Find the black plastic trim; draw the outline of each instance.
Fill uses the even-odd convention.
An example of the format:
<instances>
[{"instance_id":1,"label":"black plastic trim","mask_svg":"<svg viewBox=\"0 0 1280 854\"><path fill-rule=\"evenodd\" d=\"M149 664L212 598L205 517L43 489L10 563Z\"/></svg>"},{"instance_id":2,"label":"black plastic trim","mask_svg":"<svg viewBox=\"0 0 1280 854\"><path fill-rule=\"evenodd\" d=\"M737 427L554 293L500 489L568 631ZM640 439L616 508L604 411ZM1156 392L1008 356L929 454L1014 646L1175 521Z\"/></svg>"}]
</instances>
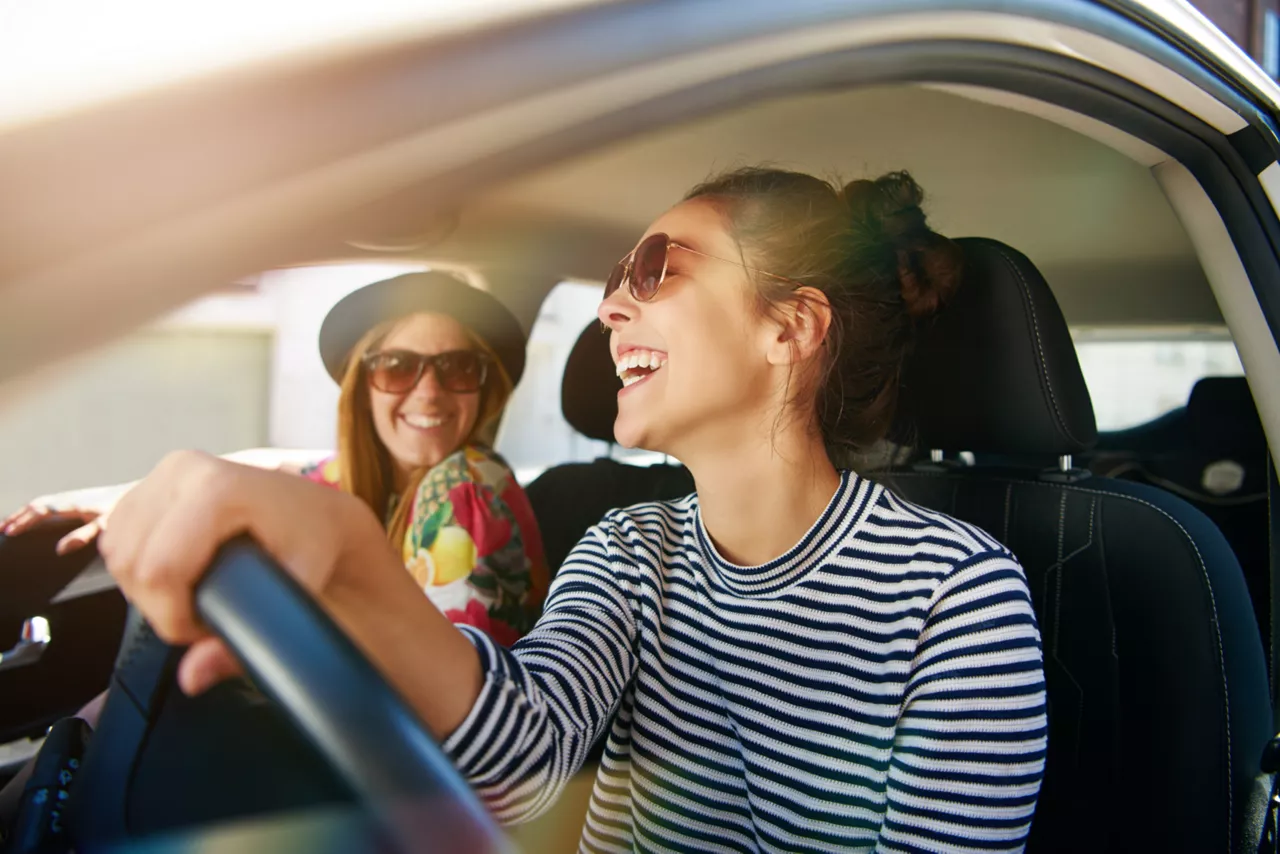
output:
<instances>
[{"instance_id":1,"label":"black plastic trim","mask_svg":"<svg viewBox=\"0 0 1280 854\"><path fill-rule=\"evenodd\" d=\"M1256 175L1260 173L1277 159L1275 154L1264 135L1258 128L1252 125L1228 136L1232 146L1245 162L1249 169Z\"/></svg>"},{"instance_id":2,"label":"black plastic trim","mask_svg":"<svg viewBox=\"0 0 1280 854\"><path fill-rule=\"evenodd\" d=\"M1238 78L1231 66L1218 55L1191 38L1184 32L1134 0L1095 0L1098 4L1135 23L1186 56L1188 61L1214 76L1235 90L1250 106L1250 111L1259 114L1250 121L1260 132L1275 155L1274 159L1280 158L1280 139L1277 135L1273 104L1248 81Z\"/></svg>"},{"instance_id":3,"label":"black plastic trim","mask_svg":"<svg viewBox=\"0 0 1280 854\"><path fill-rule=\"evenodd\" d=\"M1280 682L1277 655L1280 651L1280 600L1280 584L1276 584L1280 576L1280 486L1273 454L1267 455L1268 523L1271 589L1270 615L1271 623L1271 637L1267 639L1273 703L1273 730L1280 736Z\"/></svg>"}]
</instances>

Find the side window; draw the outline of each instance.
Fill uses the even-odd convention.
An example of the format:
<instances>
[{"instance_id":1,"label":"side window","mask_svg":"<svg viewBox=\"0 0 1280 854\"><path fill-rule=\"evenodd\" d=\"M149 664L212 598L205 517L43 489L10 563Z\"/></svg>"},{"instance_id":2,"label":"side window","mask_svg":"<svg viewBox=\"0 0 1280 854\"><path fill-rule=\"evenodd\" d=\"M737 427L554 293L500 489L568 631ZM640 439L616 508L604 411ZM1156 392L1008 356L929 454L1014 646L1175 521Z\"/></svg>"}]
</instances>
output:
<instances>
[{"instance_id":1,"label":"side window","mask_svg":"<svg viewBox=\"0 0 1280 854\"><path fill-rule=\"evenodd\" d=\"M566 422L561 411L561 384L567 359L582 330L594 319L603 293L603 285L563 281L546 296L530 332L525 373L506 409L496 441L497 450L506 458L521 483L527 484L548 467L567 462L588 461L605 456L640 464L663 461L663 455L622 449L582 436Z\"/></svg>"},{"instance_id":2,"label":"side window","mask_svg":"<svg viewBox=\"0 0 1280 854\"><path fill-rule=\"evenodd\" d=\"M1242 375L1244 371L1233 343L1224 333L1163 333L1157 336L1138 330L1109 330L1105 332L1075 331L1075 343L1085 381L1090 391L1099 431L1121 430L1149 421L1186 403L1196 381L1207 376Z\"/></svg>"}]
</instances>

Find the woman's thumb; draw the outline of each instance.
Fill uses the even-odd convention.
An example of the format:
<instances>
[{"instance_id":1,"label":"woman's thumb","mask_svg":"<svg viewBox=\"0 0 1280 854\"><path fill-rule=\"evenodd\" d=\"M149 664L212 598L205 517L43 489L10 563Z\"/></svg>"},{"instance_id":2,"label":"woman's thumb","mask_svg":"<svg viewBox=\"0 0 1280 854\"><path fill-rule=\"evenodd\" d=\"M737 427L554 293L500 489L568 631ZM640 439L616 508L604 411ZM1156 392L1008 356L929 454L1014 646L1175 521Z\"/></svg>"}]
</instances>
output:
<instances>
[{"instance_id":1,"label":"woman's thumb","mask_svg":"<svg viewBox=\"0 0 1280 854\"><path fill-rule=\"evenodd\" d=\"M220 682L243 673L243 669L223 642L217 638L210 637L202 639L192 644L180 662L178 670L178 683L183 692L191 696L199 694Z\"/></svg>"}]
</instances>

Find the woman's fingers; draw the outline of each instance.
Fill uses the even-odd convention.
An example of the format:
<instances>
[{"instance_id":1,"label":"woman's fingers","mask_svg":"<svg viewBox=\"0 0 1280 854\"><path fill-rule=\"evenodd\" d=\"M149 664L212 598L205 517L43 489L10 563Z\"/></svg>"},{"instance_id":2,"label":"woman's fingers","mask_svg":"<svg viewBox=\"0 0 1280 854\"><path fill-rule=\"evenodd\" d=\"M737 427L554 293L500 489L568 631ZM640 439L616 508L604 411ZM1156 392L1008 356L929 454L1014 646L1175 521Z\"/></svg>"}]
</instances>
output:
<instances>
[{"instance_id":1,"label":"woman's fingers","mask_svg":"<svg viewBox=\"0 0 1280 854\"><path fill-rule=\"evenodd\" d=\"M100 534L103 529L104 522L102 517L100 517L73 531L60 540L56 546L55 551L60 557L83 548L93 542Z\"/></svg>"},{"instance_id":2,"label":"woman's fingers","mask_svg":"<svg viewBox=\"0 0 1280 854\"><path fill-rule=\"evenodd\" d=\"M208 637L194 643L184 655L180 662L178 670L178 684L185 693L192 696L199 694L223 680L243 674L243 670L239 663L220 639Z\"/></svg>"},{"instance_id":3,"label":"woman's fingers","mask_svg":"<svg viewBox=\"0 0 1280 854\"><path fill-rule=\"evenodd\" d=\"M18 536L47 521L54 520L73 520L88 522L97 518L100 514L99 510L87 508L52 508L46 505L33 502L10 516L0 523L0 532L8 536Z\"/></svg>"},{"instance_id":4,"label":"woman's fingers","mask_svg":"<svg viewBox=\"0 0 1280 854\"><path fill-rule=\"evenodd\" d=\"M49 508L32 503L22 508L6 518L0 531L9 536L16 536L27 531L48 517L52 512Z\"/></svg>"},{"instance_id":5,"label":"woman's fingers","mask_svg":"<svg viewBox=\"0 0 1280 854\"><path fill-rule=\"evenodd\" d=\"M103 533L99 550L125 596L141 610L159 636L171 644L191 643L206 635L193 610L193 590L219 544L237 531L235 507L225 483L235 474L220 467L226 465L205 454L181 452L167 456L146 479L124 496L111 514L110 524Z\"/></svg>"},{"instance_id":6,"label":"woman's fingers","mask_svg":"<svg viewBox=\"0 0 1280 854\"><path fill-rule=\"evenodd\" d=\"M321 596L338 574L343 590L368 583L370 562L386 564L387 572L403 572L403 565L391 549L381 525L368 506L354 496L328 489L294 476L247 467L195 452L181 452L167 456L150 475L126 493L110 512L99 538L99 550L125 597L141 611L159 637L172 644L197 644L209 636L194 608L194 591L220 545L235 536L247 533L312 595ZM198 690L233 671L228 661L211 651L192 656L187 687Z\"/></svg>"}]
</instances>

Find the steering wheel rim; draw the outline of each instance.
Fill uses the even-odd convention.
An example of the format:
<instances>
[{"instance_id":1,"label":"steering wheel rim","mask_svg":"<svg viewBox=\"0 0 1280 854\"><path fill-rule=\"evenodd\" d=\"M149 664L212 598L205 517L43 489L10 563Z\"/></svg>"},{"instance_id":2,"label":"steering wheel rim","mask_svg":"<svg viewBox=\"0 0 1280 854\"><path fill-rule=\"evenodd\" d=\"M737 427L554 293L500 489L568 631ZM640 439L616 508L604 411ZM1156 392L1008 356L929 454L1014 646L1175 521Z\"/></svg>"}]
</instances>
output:
<instances>
[{"instance_id":1,"label":"steering wheel rim","mask_svg":"<svg viewBox=\"0 0 1280 854\"><path fill-rule=\"evenodd\" d=\"M312 598L253 541L244 536L222 546L195 592L195 608L208 627L228 644L260 691L275 702L347 784L361 806L396 851L456 850L502 852L514 850L481 802L407 704ZM107 706L117 693L128 694L133 708L113 718L143 715L123 726L107 726L110 708L105 708L99 732L107 743L91 746L81 776L93 775L99 780L122 777L98 769L134 760L120 755L122 746L138 748L146 737L117 739L107 731L146 728L150 704L163 702L163 682L172 680L181 651L159 643L144 624L137 633L127 632ZM73 801L103 787L90 784L87 792L72 791ZM95 764L94 747L100 747L104 758ZM93 844L82 837L76 845Z\"/></svg>"}]
</instances>

